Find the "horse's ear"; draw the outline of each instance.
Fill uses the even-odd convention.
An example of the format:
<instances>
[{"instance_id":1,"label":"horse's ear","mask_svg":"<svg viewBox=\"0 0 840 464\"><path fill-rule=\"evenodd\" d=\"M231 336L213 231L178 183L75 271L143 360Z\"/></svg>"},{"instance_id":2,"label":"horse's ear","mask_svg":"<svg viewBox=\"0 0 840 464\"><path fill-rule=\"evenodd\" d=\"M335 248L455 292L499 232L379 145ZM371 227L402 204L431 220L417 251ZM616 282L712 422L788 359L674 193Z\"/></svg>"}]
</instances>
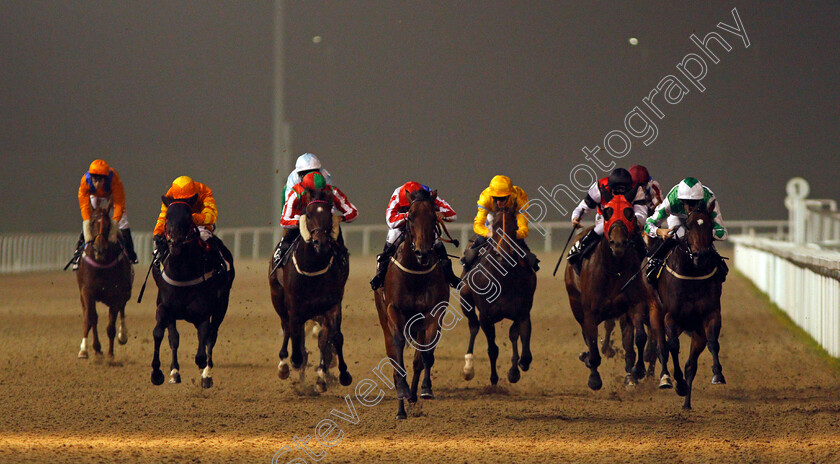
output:
<instances>
[{"instance_id":1,"label":"horse's ear","mask_svg":"<svg viewBox=\"0 0 840 464\"><path fill-rule=\"evenodd\" d=\"M191 206L195 205L198 199L198 194L194 194L194 195L187 199L186 202Z\"/></svg>"},{"instance_id":2,"label":"horse's ear","mask_svg":"<svg viewBox=\"0 0 840 464\"><path fill-rule=\"evenodd\" d=\"M708 213L709 212L711 212L715 211L716 207L716 199L712 199L707 208Z\"/></svg>"},{"instance_id":3,"label":"horse's ear","mask_svg":"<svg viewBox=\"0 0 840 464\"><path fill-rule=\"evenodd\" d=\"M602 199L602 202L608 202L612 200L614 196L612 192L600 185L598 187L600 191Z\"/></svg>"},{"instance_id":4,"label":"horse's ear","mask_svg":"<svg viewBox=\"0 0 840 464\"><path fill-rule=\"evenodd\" d=\"M603 211L603 217L605 221L609 221L612 216L614 212L613 208L611 207L606 207Z\"/></svg>"},{"instance_id":5,"label":"horse's ear","mask_svg":"<svg viewBox=\"0 0 840 464\"><path fill-rule=\"evenodd\" d=\"M432 203L433 203L436 201L437 197L437 190L432 190L430 196Z\"/></svg>"},{"instance_id":6,"label":"horse's ear","mask_svg":"<svg viewBox=\"0 0 840 464\"><path fill-rule=\"evenodd\" d=\"M174 201L173 199L165 196L161 196L162 203L168 208L170 204Z\"/></svg>"}]
</instances>

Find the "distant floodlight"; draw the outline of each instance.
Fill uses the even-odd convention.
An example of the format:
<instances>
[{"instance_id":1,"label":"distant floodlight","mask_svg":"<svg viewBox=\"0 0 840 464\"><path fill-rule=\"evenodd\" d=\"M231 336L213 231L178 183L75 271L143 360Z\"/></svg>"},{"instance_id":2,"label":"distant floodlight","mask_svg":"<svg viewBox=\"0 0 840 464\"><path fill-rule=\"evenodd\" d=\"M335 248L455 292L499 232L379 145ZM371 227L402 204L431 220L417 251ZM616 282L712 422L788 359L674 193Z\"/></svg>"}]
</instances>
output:
<instances>
[{"instance_id":1,"label":"distant floodlight","mask_svg":"<svg viewBox=\"0 0 840 464\"><path fill-rule=\"evenodd\" d=\"M634 37L632 37L628 39L629 44L634 46L638 44L638 39Z\"/></svg>"},{"instance_id":2,"label":"distant floodlight","mask_svg":"<svg viewBox=\"0 0 840 464\"><path fill-rule=\"evenodd\" d=\"M322 41L322 37L318 35L317 35L312 38L313 43L317 44L321 42Z\"/></svg>"}]
</instances>

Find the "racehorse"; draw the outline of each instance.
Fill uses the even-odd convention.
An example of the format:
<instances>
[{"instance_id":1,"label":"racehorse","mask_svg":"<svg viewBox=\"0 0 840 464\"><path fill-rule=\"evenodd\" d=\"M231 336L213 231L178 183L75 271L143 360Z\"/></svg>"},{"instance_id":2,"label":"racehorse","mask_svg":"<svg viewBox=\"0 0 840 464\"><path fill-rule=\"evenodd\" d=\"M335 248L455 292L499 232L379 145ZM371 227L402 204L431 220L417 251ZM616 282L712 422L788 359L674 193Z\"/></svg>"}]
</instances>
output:
<instances>
[{"instance_id":1,"label":"racehorse","mask_svg":"<svg viewBox=\"0 0 840 464\"><path fill-rule=\"evenodd\" d=\"M664 338L662 330L660 308L650 287L641 279L632 280L622 293L621 288L641 266L642 257L631 248L631 234L639 234L639 228L634 216L632 205L621 195L614 196L604 190L602 194L607 203L604 208L605 234L589 257L583 261L579 276L572 266L566 266L565 282L573 314L580 325L588 351L581 354L580 358L590 370L588 385L593 391L602 388L602 381L598 369L601 359L598 349L598 326L601 322L618 317L622 326L622 338L625 355L626 384L633 385L645 376L644 360L642 355L648 337L644 329L645 320L651 321L653 335L664 352ZM662 383L670 383L670 378L663 366ZM637 359L634 341L639 354Z\"/></svg>"},{"instance_id":2,"label":"racehorse","mask_svg":"<svg viewBox=\"0 0 840 464\"><path fill-rule=\"evenodd\" d=\"M447 312L440 307L448 304L448 286L433 249L436 239L436 226L437 220L434 204L438 191L418 190L408 195L411 202L405 222L404 240L399 246L387 269L384 286L373 293L383 333L387 354L394 364L394 379L398 401L397 419L406 419L405 400L416 404L420 370L425 370L420 398L434 399L430 374L434 361L434 349L439 339L443 316ZM407 384L403 353L407 337L411 337L409 343L415 350L411 388Z\"/></svg>"},{"instance_id":3,"label":"racehorse","mask_svg":"<svg viewBox=\"0 0 840 464\"><path fill-rule=\"evenodd\" d=\"M477 265L462 276L462 285L458 286L462 310L469 322L470 335L463 373L465 381L474 377L473 356L474 344L479 328L483 330L487 339L491 372L490 377L491 384L495 385L498 381L496 366L499 349L495 342L495 324L504 319L511 319L509 334L513 353L508 378L509 383L516 383L520 378L519 368L528 372L532 358L530 347L531 326L530 313L537 281L535 273L525 260L526 252L515 243L517 226L515 209L504 205L494 213L492 223L492 234ZM488 295L492 283L498 286L499 291ZM518 351L519 338L522 343L522 356Z\"/></svg>"},{"instance_id":4,"label":"racehorse","mask_svg":"<svg viewBox=\"0 0 840 464\"><path fill-rule=\"evenodd\" d=\"M291 367L299 372L299 382L303 382L308 357L305 347L304 325L309 319L320 323L321 327L318 333L318 342L321 358L317 370L316 389L325 393L327 385L326 373L331 364L334 349L338 357L339 379L341 385L346 386L352 382L343 354L344 337L341 331L342 313L341 307L345 286L349 273L349 263L337 241L339 232L339 217L332 214L333 197L330 191L309 190L305 196L308 201L299 220L301 235L289 252L291 257L282 268L276 268L270 263L269 283L272 303L281 320L283 332L283 343L279 356L278 375L282 380L289 377L288 342L292 341Z\"/></svg>"},{"instance_id":5,"label":"racehorse","mask_svg":"<svg viewBox=\"0 0 840 464\"><path fill-rule=\"evenodd\" d=\"M216 236L205 243L200 240L200 233L192 218L192 206L197 199L197 195L185 200L174 200L165 196L161 199L167 207L165 229L168 254L162 261L163 269L155 265L153 274L158 290L156 316L156 324L153 330L154 346L151 380L154 385L163 384L164 376L160 368L159 350L165 329L169 330L169 341L172 352L170 383L181 383L177 353L179 342L179 334L176 327L176 320L186 320L197 328L198 346L194 361L201 371L201 387L212 388L213 349L217 339L218 331L227 311L231 287L235 276L232 254Z\"/></svg>"},{"instance_id":6,"label":"racehorse","mask_svg":"<svg viewBox=\"0 0 840 464\"><path fill-rule=\"evenodd\" d=\"M76 274L83 314L83 335L78 358L88 358L86 343L89 331L93 330L93 348L96 355L102 355L97 329L98 316L95 305L98 300L109 307L109 321L106 331L109 338L108 358L112 359L114 355L114 339L116 334L120 345L127 343L127 332L125 326L125 304L130 299L134 275L132 266L124 252L119 239L119 232L110 216L110 205L93 209L89 225L93 235L93 240L87 243ZM114 326L118 313L120 317L118 332Z\"/></svg>"},{"instance_id":7,"label":"racehorse","mask_svg":"<svg viewBox=\"0 0 840 464\"><path fill-rule=\"evenodd\" d=\"M685 397L683 409L691 409L692 384L696 374L698 358L707 345L713 359L712 384L726 384L719 358L719 337L721 326L721 307L722 281L717 275L718 270L717 257L713 247L713 222L708 212L714 210L714 201L708 208L701 202L690 213L686 219L684 236L665 261L665 267L658 282L657 288L665 313L664 321L668 348L673 358L677 394ZM685 365L685 380L679 366L679 335L684 331L689 333L691 338L690 354Z\"/></svg>"}]
</instances>

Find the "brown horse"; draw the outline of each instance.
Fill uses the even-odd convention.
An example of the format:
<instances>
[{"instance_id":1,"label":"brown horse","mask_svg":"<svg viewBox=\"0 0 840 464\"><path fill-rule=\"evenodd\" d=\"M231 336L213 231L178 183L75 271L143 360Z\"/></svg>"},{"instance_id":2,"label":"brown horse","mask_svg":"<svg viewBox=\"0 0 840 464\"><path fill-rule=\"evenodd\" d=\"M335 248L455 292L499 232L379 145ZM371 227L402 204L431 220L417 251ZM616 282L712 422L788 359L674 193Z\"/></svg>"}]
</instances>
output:
<instances>
[{"instance_id":1,"label":"brown horse","mask_svg":"<svg viewBox=\"0 0 840 464\"><path fill-rule=\"evenodd\" d=\"M487 339L491 373L490 380L494 386L498 381L496 366L499 349L495 342L495 324L509 318L512 322L509 333L513 353L508 378L509 383L517 383L520 377L519 368L528 372L532 358L530 347L531 326L530 313L537 281L535 273L525 260L526 253L515 242L517 227L516 210L509 207L502 207L494 214L492 224L492 235L481 252L482 256L476 266L462 276L462 285L458 287L462 311L469 321L470 337L463 372L464 380L470 380L474 377L473 358L474 344L479 328L483 330ZM521 338L522 356L518 353L518 342ZM491 292L494 283L498 291ZM472 308L478 309L478 315Z\"/></svg>"},{"instance_id":2,"label":"brown horse","mask_svg":"<svg viewBox=\"0 0 840 464\"><path fill-rule=\"evenodd\" d=\"M316 388L320 393L327 390L327 371L331 364L333 352L338 355L339 380L342 386L348 386L352 381L343 353L344 338L341 331L342 313L341 307L345 286L349 273L349 264L338 241L338 222L332 214L333 197L330 191L309 191L305 197L308 201L299 222L301 227L301 236L293 246L291 257L282 268L273 270L269 276L272 303L281 320L283 332L283 342L279 356L278 375L282 380L289 377L289 363L288 342L292 340L291 367L299 372L299 381L302 385L308 356L305 347L304 325L309 320L317 321L322 326L317 336L321 358L317 370Z\"/></svg>"},{"instance_id":3,"label":"brown horse","mask_svg":"<svg viewBox=\"0 0 840 464\"><path fill-rule=\"evenodd\" d=\"M440 308L448 304L448 290L444 274L433 250L436 240L436 217L434 203L437 195L436 191L419 190L409 195L411 202L405 223L405 239L398 248L387 269L384 286L374 292L374 298L383 332L387 355L394 363L394 377L398 401L397 419L407 418L404 401L416 403L419 378L421 369L425 372L420 396L425 399L434 399L430 373L435 360L434 349L439 340L443 317L446 312ZM411 388L407 385L403 351L407 341L415 350Z\"/></svg>"},{"instance_id":4,"label":"brown horse","mask_svg":"<svg viewBox=\"0 0 840 464\"><path fill-rule=\"evenodd\" d=\"M109 321L106 331L109 338L108 358L114 358L114 339L117 334L115 323L118 313L120 317L118 341L124 345L127 341L127 333L125 327L125 305L130 298L134 274L131 264L124 252L119 239L119 232L109 215L111 207L107 206L93 210L89 224L92 232L93 240L87 243L76 274L83 314L83 335L78 358L88 358L86 343L89 331L93 330L93 348L96 355L102 355L97 329L98 316L95 305L98 300L109 307Z\"/></svg>"},{"instance_id":5,"label":"brown horse","mask_svg":"<svg viewBox=\"0 0 840 464\"><path fill-rule=\"evenodd\" d=\"M707 210L714 210L714 203L707 209L701 201L698 206L686 217L684 237L669 255L657 287L665 313L664 321L669 350L674 362L674 377L677 382L676 393L685 397L683 409L691 409L692 384L696 374L698 358L707 345L713 359L712 384L726 384L719 359L721 319L721 306L722 282L718 275L717 257L713 247L713 222ZM679 366L679 335L683 332L689 332L691 339L690 353L685 368L685 380Z\"/></svg>"},{"instance_id":6,"label":"brown horse","mask_svg":"<svg viewBox=\"0 0 840 464\"><path fill-rule=\"evenodd\" d=\"M631 248L631 233L638 234L639 229L634 217L632 206L620 195L610 200L604 210L606 233L590 256L583 261L579 276L571 265L566 268L565 281L572 311L582 330L582 334L588 351L581 354L580 358L590 370L588 386L596 391L603 385L597 369L601 361L598 349L598 326L601 322L615 318L620 318L625 356L626 383L632 385L645 376L644 360L642 355L648 337L644 329L645 320L650 321L655 339L664 352L664 339L660 323L661 317L658 304L649 286L641 279L634 279L622 293L621 288L640 267L643 258ZM663 367L663 384L670 380ZM634 343L639 354L637 359Z\"/></svg>"}]
</instances>

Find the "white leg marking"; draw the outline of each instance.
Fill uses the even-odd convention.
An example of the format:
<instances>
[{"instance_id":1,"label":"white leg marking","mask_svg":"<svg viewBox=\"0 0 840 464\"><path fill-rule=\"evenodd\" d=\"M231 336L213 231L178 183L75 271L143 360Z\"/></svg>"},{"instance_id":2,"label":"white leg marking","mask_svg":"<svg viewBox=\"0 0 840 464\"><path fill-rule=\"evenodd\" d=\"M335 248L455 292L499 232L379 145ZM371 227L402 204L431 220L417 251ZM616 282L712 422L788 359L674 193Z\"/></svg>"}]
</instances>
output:
<instances>
[{"instance_id":1,"label":"white leg marking","mask_svg":"<svg viewBox=\"0 0 840 464\"><path fill-rule=\"evenodd\" d=\"M80 350L78 354L79 359L80 358L87 358L88 354L86 348L86 338L83 338L80 345Z\"/></svg>"},{"instance_id":2,"label":"white leg marking","mask_svg":"<svg viewBox=\"0 0 840 464\"><path fill-rule=\"evenodd\" d=\"M202 378L207 378L212 377L212 374L210 366L206 366L202 372Z\"/></svg>"}]
</instances>

